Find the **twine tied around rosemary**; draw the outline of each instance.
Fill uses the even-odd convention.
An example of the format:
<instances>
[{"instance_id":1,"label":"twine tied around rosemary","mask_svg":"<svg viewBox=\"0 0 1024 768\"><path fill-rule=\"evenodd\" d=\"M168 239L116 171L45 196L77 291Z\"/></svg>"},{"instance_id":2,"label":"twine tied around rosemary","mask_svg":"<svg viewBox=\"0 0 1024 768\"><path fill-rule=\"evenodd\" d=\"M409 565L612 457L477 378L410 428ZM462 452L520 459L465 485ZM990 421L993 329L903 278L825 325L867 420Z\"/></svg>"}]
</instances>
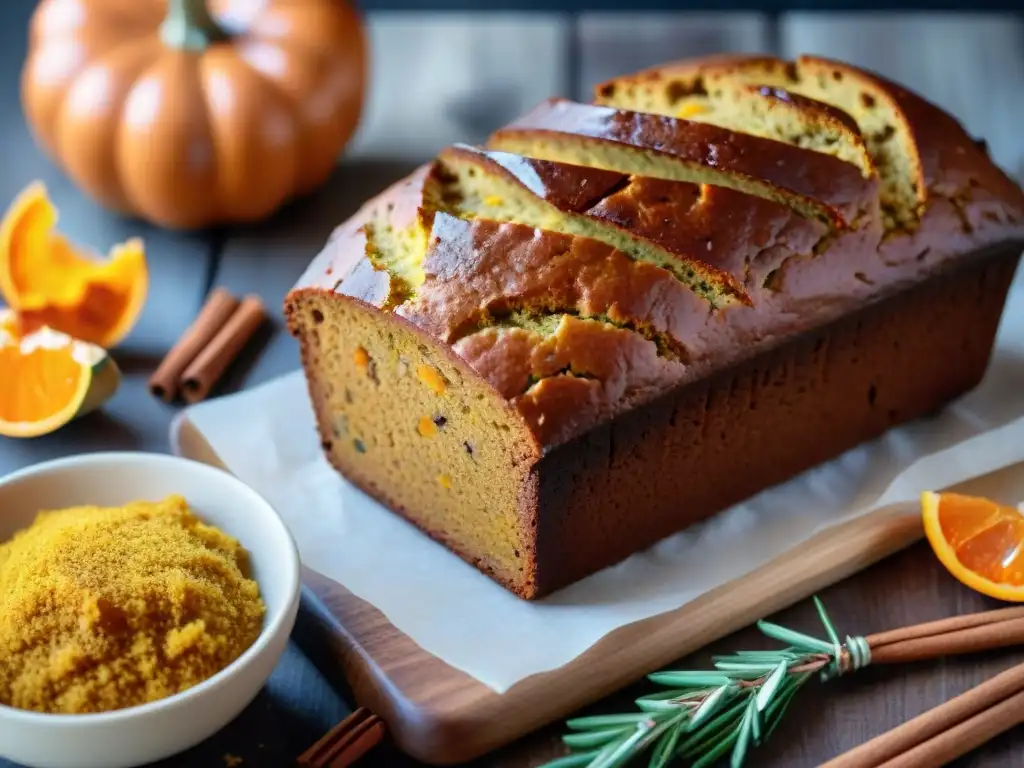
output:
<instances>
[{"instance_id":1,"label":"twine tied around rosemary","mask_svg":"<svg viewBox=\"0 0 1024 768\"><path fill-rule=\"evenodd\" d=\"M776 728L795 693L816 674L822 683L863 668L871 664L871 648L865 636L847 636L842 643L821 601L814 596L814 603L828 639L820 639L764 620L756 623L761 633L787 646L778 650L740 651L733 655L714 657L714 671L667 671L651 674L648 679L669 689L642 697L635 701L641 712L576 718L567 722L570 732L562 740L574 753L546 764L541 768L620 768L650 750L649 768L662 768L677 760L689 760L694 768L707 768L731 751L730 764L735 768L742 766L751 747L764 743Z\"/></svg>"}]
</instances>

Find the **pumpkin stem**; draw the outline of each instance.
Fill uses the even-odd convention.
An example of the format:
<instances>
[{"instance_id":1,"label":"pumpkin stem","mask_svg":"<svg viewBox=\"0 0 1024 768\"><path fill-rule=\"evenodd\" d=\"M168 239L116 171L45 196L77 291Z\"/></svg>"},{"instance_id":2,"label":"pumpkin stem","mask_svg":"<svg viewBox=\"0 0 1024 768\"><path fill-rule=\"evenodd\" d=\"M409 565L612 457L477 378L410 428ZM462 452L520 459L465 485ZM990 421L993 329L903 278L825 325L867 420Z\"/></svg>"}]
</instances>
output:
<instances>
[{"instance_id":1,"label":"pumpkin stem","mask_svg":"<svg viewBox=\"0 0 1024 768\"><path fill-rule=\"evenodd\" d=\"M167 14L160 28L161 41L169 47L185 50L200 51L217 41L225 39L227 35L215 21L210 13L205 0L169 0Z\"/></svg>"}]
</instances>

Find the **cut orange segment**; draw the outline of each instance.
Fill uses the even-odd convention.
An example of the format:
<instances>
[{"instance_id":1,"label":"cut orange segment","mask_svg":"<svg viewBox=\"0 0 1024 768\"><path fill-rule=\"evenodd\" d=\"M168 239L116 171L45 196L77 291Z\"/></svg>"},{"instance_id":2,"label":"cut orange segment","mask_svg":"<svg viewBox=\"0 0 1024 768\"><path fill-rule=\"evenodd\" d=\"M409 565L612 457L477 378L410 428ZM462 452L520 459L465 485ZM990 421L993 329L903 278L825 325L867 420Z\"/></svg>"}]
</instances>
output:
<instances>
[{"instance_id":1,"label":"cut orange segment","mask_svg":"<svg viewBox=\"0 0 1024 768\"><path fill-rule=\"evenodd\" d=\"M42 182L31 183L12 203L0 223L0 291L9 306L17 312L22 330L27 333L47 326L78 339L109 349L124 339L134 326L145 302L148 288L148 273L142 241L136 238L115 246L105 260L77 248L56 230L58 216Z\"/></svg>"},{"instance_id":2,"label":"cut orange segment","mask_svg":"<svg viewBox=\"0 0 1024 768\"><path fill-rule=\"evenodd\" d=\"M5 334L9 337L18 338L21 334L21 327L19 319L16 313L9 309L5 308L0 310L0 335Z\"/></svg>"},{"instance_id":3,"label":"cut orange segment","mask_svg":"<svg viewBox=\"0 0 1024 768\"><path fill-rule=\"evenodd\" d=\"M989 499L946 493L925 492L921 499L924 529L934 552L950 573L962 583L983 594L1006 601L1024 602L1024 515L1015 507L999 504Z\"/></svg>"},{"instance_id":4,"label":"cut orange segment","mask_svg":"<svg viewBox=\"0 0 1024 768\"><path fill-rule=\"evenodd\" d=\"M73 419L96 409L110 398L119 387L120 373L114 361L98 346L75 340L47 327L20 338L0 329L0 426L0 435L11 437L34 437L53 432Z\"/></svg>"}]
</instances>

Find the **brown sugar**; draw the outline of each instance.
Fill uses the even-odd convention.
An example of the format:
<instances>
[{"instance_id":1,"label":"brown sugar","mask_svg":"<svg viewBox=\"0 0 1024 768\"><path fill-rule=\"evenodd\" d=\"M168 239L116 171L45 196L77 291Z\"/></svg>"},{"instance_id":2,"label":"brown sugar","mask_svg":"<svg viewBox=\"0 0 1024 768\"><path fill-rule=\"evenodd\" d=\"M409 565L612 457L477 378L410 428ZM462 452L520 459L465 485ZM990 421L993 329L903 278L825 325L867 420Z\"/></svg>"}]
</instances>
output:
<instances>
[{"instance_id":1,"label":"brown sugar","mask_svg":"<svg viewBox=\"0 0 1024 768\"><path fill-rule=\"evenodd\" d=\"M201 522L178 495L156 502L135 502L120 508L83 507L40 513L33 524L0 547L0 703L23 709L54 713L84 713L114 710L165 698L204 681L234 661L255 641L261 631L264 609L257 583L248 576L248 555L236 540Z\"/></svg>"}]
</instances>

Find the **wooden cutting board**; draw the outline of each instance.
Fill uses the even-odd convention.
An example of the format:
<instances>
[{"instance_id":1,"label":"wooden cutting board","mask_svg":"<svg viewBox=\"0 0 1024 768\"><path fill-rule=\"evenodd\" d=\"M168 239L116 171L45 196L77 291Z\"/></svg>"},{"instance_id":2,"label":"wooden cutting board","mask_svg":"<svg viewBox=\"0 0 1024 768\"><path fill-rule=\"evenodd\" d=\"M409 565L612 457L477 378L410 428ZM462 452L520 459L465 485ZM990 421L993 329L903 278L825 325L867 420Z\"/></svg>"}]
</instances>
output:
<instances>
[{"instance_id":1,"label":"wooden cutting board","mask_svg":"<svg viewBox=\"0 0 1024 768\"><path fill-rule=\"evenodd\" d=\"M845 578L915 542L923 535L916 503L892 505L818 535L799 546L799 557L782 557L671 612L630 625L608 635L581 656L557 670L529 677L500 695L427 652L393 626L378 610L319 573L306 569L303 575L308 606L328 633L330 645L359 705L367 707L383 717L395 742L403 751L428 764L445 765L473 759L624 687L640 677ZM218 466L225 466L202 436L186 419L181 425L179 444L182 455ZM1019 465L956 487L969 494L972 486L997 480L996 475L1024 471Z\"/></svg>"}]
</instances>

